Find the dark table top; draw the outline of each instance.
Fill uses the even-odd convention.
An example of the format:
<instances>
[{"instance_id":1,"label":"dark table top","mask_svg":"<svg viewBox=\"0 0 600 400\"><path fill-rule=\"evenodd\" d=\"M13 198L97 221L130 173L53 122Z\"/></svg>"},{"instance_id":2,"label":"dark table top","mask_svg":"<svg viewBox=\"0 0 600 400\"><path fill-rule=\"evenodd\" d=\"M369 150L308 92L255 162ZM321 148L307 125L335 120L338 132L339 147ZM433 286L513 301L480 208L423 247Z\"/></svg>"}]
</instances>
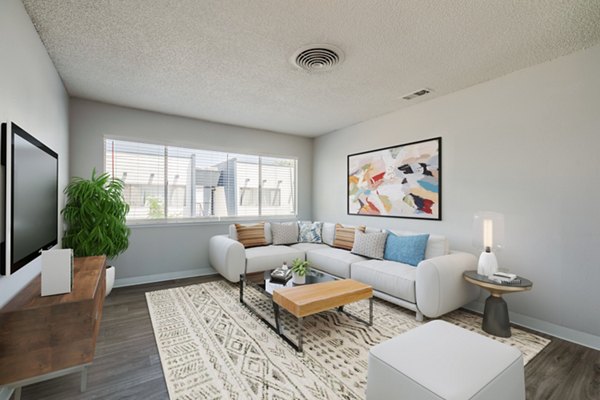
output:
<instances>
[{"instance_id":1,"label":"dark table top","mask_svg":"<svg viewBox=\"0 0 600 400\"><path fill-rule=\"evenodd\" d=\"M271 281L271 275L272 270L265 271L264 276L264 281L258 284L265 292L272 295L272 293L275 289L288 287L303 286L309 284L319 283L324 282L333 281L339 279L335 277L312 269L306 274L306 280L304 285L298 285L294 284L292 279L290 279L285 283L278 281Z\"/></svg>"},{"instance_id":2,"label":"dark table top","mask_svg":"<svg viewBox=\"0 0 600 400\"><path fill-rule=\"evenodd\" d=\"M500 286L510 288L508 287L523 288L529 288L534 284L529 280L520 276L517 276L517 279L520 279L520 283L500 283L494 280L488 278L487 276L478 274L477 271L467 271L462 274L474 280L487 284Z\"/></svg>"}]
</instances>

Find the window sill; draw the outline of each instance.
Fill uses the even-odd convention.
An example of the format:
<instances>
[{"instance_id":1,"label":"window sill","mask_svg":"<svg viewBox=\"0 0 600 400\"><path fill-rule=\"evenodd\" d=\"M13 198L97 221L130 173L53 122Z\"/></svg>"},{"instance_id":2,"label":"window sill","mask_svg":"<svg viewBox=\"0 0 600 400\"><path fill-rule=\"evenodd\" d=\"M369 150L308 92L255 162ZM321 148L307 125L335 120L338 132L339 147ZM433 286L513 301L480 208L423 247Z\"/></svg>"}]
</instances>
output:
<instances>
[{"instance_id":1,"label":"window sill","mask_svg":"<svg viewBox=\"0 0 600 400\"><path fill-rule=\"evenodd\" d=\"M149 228L180 227L183 226L210 225L229 225L233 223L250 223L266 221L281 221L298 220L298 215L289 215L287 216L254 216L214 218L209 218L169 219L145 220L135 220L127 221L127 225L130 229Z\"/></svg>"}]
</instances>

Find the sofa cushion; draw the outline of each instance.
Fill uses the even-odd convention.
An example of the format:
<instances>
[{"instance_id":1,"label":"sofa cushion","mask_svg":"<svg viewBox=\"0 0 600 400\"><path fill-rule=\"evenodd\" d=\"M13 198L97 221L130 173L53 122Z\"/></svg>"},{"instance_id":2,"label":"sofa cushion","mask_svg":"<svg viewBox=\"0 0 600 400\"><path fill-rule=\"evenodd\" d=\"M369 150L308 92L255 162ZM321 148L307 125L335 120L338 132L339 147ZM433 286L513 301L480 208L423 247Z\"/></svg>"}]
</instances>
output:
<instances>
[{"instance_id":1,"label":"sofa cushion","mask_svg":"<svg viewBox=\"0 0 600 400\"><path fill-rule=\"evenodd\" d=\"M288 246L294 249L299 250L305 253L309 251L321 249L330 247L325 244L319 243L296 243Z\"/></svg>"},{"instance_id":2,"label":"sofa cushion","mask_svg":"<svg viewBox=\"0 0 600 400\"><path fill-rule=\"evenodd\" d=\"M385 252L383 258L387 260L408 264L416 267L424 258L429 235L427 234L408 236L400 236L390 233L385 244Z\"/></svg>"},{"instance_id":3,"label":"sofa cushion","mask_svg":"<svg viewBox=\"0 0 600 400\"><path fill-rule=\"evenodd\" d=\"M335 235L335 224L331 223L324 222L322 228L322 242L330 246L333 246Z\"/></svg>"},{"instance_id":4,"label":"sofa cushion","mask_svg":"<svg viewBox=\"0 0 600 400\"><path fill-rule=\"evenodd\" d=\"M300 221L298 222L299 230L299 235L298 242L303 243L322 243L321 234L322 236L322 222Z\"/></svg>"},{"instance_id":5,"label":"sofa cushion","mask_svg":"<svg viewBox=\"0 0 600 400\"><path fill-rule=\"evenodd\" d=\"M238 241L246 248L249 248L259 246L264 246L268 244L265 237L265 223L260 223L252 225L247 225L235 224Z\"/></svg>"},{"instance_id":6,"label":"sofa cushion","mask_svg":"<svg viewBox=\"0 0 600 400\"><path fill-rule=\"evenodd\" d=\"M291 266L294 259L299 258L304 260L304 252L287 246L271 246L254 247L245 250L246 254L247 272L250 273L264 271L280 267L285 262Z\"/></svg>"},{"instance_id":7,"label":"sofa cushion","mask_svg":"<svg viewBox=\"0 0 600 400\"><path fill-rule=\"evenodd\" d=\"M440 235L430 234L427 243L425 254L425 259L428 259L449 254L449 245L447 240L445 236ZM420 234L424 233L406 231L394 230L388 230L398 236L411 236Z\"/></svg>"},{"instance_id":8,"label":"sofa cushion","mask_svg":"<svg viewBox=\"0 0 600 400\"><path fill-rule=\"evenodd\" d=\"M384 254L384 249L386 245L387 232L379 232L367 233L357 230L355 233L354 243L351 252L354 254L376 259L382 259Z\"/></svg>"},{"instance_id":9,"label":"sofa cushion","mask_svg":"<svg viewBox=\"0 0 600 400\"><path fill-rule=\"evenodd\" d=\"M335 235L333 245L335 247L348 250L351 250L354 244L355 230L365 231L365 227L361 226L357 228L350 226L344 226L340 224L335 224Z\"/></svg>"},{"instance_id":10,"label":"sofa cushion","mask_svg":"<svg viewBox=\"0 0 600 400\"><path fill-rule=\"evenodd\" d=\"M412 303L416 303L415 288L416 273L417 269L409 265L387 260L367 260L352 264L351 273L351 278L372 286L373 289L404 300Z\"/></svg>"},{"instance_id":11,"label":"sofa cushion","mask_svg":"<svg viewBox=\"0 0 600 400\"><path fill-rule=\"evenodd\" d=\"M306 253L306 258L309 262L310 266L325 272L339 277L348 278L350 277L350 265L356 262L365 261L367 258L352 254L346 250L328 247L326 248L316 250L312 250Z\"/></svg>"},{"instance_id":12,"label":"sofa cushion","mask_svg":"<svg viewBox=\"0 0 600 400\"><path fill-rule=\"evenodd\" d=\"M265 222L264 224L265 234L265 239L267 243L268 244L272 244L272 239L271 226L269 222ZM232 224L230 225L229 226L229 238L238 241L238 237L237 233L236 224ZM241 224L244 226L249 226L254 224Z\"/></svg>"},{"instance_id":13,"label":"sofa cushion","mask_svg":"<svg viewBox=\"0 0 600 400\"><path fill-rule=\"evenodd\" d=\"M271 223L271 227L273 242L274 245L278 245L293 244L298 242L298 225L296 221L291 222L283 223Z\"/></svg>"}]
</instances>

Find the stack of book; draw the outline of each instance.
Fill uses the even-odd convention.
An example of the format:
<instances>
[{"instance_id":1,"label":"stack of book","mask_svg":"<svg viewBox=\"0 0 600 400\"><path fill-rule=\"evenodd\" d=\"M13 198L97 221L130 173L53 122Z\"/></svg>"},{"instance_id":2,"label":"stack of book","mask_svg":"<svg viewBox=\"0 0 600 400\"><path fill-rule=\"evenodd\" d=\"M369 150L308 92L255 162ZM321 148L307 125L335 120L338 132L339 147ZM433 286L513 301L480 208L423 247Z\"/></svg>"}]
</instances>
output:
<instances>
[{"instance_id":1,"label":"stack of book","mask_svg":"<svg viewBox=\"0 0 600 400\"><path fill-rule=\"evenodd\" d=\"M286 267L281 267L274 270L271 274L271 282L278 283L286 283L292 276L292 270Z\"/></svg>"},{"instance_id":2,"label":"stack of book","mask_svg":"<svg viewBox=\"0 0 600 400\"><path fill-rule=\"evenodd\" d=\"M490 276L489 275L489 279L501 284L509 284L520 283L520 279L518 279L517 275L511 273L497 272Z\"/></svg>"}]
</instances>

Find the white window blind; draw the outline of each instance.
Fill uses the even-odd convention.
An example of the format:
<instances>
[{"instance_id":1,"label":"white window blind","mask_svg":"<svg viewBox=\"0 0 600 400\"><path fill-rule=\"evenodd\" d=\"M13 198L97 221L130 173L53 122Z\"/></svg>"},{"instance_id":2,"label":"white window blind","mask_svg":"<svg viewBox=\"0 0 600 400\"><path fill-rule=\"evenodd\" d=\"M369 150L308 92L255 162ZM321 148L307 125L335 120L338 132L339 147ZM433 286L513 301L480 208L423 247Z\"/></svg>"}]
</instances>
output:
<instances>
[{"instance_id":1,"label":"white window blind","mask_svg":"<svg viewBox=\"0 0 600 400\"><path fill-rule=\"evenodd\" d=\"M131 207L127 219L136 220L239 217L296 215L296 178L297 160L290 158L280 158L212 151L180 147L147 144L121 140L105 139L106 171L114 177L122 179L125 185L125 199Z\"/></svg>"}]
</instances>

